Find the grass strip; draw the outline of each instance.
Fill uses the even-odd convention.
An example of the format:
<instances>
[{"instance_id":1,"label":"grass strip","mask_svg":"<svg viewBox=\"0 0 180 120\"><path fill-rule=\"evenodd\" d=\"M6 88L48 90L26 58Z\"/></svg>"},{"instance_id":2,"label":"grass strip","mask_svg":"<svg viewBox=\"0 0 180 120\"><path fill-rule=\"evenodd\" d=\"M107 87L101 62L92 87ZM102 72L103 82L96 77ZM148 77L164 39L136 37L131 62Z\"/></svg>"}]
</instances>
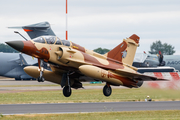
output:
<instances>
[{"instance_id":1,"label":"grass strip","mask_svg":"<svg viewBox=\"0 0 180 120\"><path fill-rule=\"evenodd\" d=\"M124 88L122 89L113 89L112 95L109 97L105 97L103 94L101 89L86 89L72 90L72 95L69 97L64 97L61 90L45 91L32 91L28 92L10 93L0 93L0 104L13 104L32 103L72 103L91 102L112 102L131 101L144 101L144 100L148 94L152 99L154 101L175 101L180 100L179 91L180 90L169 90L163 89L143 88L137 88L139 89L134 88L130 89L128 88Z\"/></svg>"},{"instance_id":2,"label":"grass strip","mask_svg":"<svg viewBox=\"0 0 180 120\"><path fill-rule=\"evenodd\" d=\"M179 120L180 116L180 110L166 110L162 111L138 111L120 112L108 112L86 113L67 114L32 114L18 115L14 115L2 116L1 114L0 119L3 120Z\"/></svg>"}]
</instances>

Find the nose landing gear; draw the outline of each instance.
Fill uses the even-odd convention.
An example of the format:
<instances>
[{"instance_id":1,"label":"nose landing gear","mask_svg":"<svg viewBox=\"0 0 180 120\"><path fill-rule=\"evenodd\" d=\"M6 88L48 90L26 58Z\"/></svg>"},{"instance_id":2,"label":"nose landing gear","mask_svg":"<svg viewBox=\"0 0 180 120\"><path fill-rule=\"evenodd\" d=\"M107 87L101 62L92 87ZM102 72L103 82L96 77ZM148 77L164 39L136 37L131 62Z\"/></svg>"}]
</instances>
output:
<instances>
[{"instance_id":1,"label":"nose landing gear","mask_svg":"<svg viewBox=\"0 0 180 120\"><path fill-rule=\"evenodd\" d=\"M38 78L38 82L44 82L45 78L44 80L43 74L44 68L43 69L44 64L43 66L43 60L39 59L38 58L38 63L40 72L40 76Z\"/></svg>"}]
</instances>

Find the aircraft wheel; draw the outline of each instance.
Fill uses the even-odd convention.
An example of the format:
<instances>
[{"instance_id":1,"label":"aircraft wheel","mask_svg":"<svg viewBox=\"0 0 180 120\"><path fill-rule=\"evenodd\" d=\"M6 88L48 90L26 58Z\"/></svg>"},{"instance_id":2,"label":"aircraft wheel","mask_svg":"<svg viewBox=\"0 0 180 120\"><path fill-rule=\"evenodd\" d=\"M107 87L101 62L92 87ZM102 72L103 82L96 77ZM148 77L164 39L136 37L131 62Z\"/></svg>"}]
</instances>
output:
<instances>
[{"instance_id":1,"label":"aircraft wheel","mask_svg":"<svg viewBox=\"0 0 180 120\"><path fill-rule=\"evenodd\" d=\"M65 97L69 97L71 94L72 93L71 88L68 87L70 86L65 86L63 89L63 94Z\"/></svg>"},{"instance_id":2,"label":"aircraft wheel","mask_svg":"<svg viewBox=\"0 0 180 120\"><path fill-rule=\"evenodd\" d=\"M106 85L105 85L103 89L103 94L108 97L109 96L111 95L112 91L111 87Z\"/></svg>"},{"instance_id":3,"label":"aircraft wheel","mask_svg":"<svg viewBox=\"0 0 180 120\"><path fill-rule=\"evenodd\" d=\"M38 82L44 82L45 79L42 77L38 77Z\"/></svg>"},{"instance_id":4,"label":"aircraft wheel","mask_svg":"<svg viewBox=\"0 0 180 120\"><path fill-rule=\"evenodd\" d=\"M43 76L41 79L41 82L44 82L45 80Z\"/></svg>"}]
</instances>

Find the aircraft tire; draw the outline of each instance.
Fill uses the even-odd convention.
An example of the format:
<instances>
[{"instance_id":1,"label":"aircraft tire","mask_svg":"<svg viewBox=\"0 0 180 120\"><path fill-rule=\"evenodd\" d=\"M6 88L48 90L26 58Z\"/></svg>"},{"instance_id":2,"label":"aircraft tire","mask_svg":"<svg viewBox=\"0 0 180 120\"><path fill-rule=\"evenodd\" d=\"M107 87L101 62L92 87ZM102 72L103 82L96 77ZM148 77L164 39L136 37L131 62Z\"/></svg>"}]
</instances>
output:
<instances>
[{"instance_id":1,"label":"aircraft tire","mask_svg":"<svg viewBox=\"0 0 180 120\"><path fill-rule=\"evenodd\" d=\"M109 88L106 84L103 89L103 94L108 97L109 96L111 95L112 91L111 87L109 85Z\"/></svg>"},{"instance_id":2,"label":"aircraft tire","mask_svg":"<svg viewBox=\"0 0 180 120\"><path fill-rule=\"evenodd\" d=\"M44 82L44 78L42 77L38 77L38 82Z\"/></svg>"},{"instance_id":3,"label":"aircraft tire","mask_svg":"<svg viewBox=\"0 0 180 120\"><path fill-rule=\"evenodd\" d=\"M65 86L63 89L63 94L66 98L67 97L71 96L72 90L71 92L71 88L68 87L70 86Z\"/></svg>"},{"instance_id":4,"label":"aircraft tire","mask_svg":"<svg viewBox=\"0 0 180 120\"><path fill-rule=\"evenodd\" d=\"M43 81L45 80L43 76L41 79L41 82L45 82Z\"/></svg>"}]
</instances>

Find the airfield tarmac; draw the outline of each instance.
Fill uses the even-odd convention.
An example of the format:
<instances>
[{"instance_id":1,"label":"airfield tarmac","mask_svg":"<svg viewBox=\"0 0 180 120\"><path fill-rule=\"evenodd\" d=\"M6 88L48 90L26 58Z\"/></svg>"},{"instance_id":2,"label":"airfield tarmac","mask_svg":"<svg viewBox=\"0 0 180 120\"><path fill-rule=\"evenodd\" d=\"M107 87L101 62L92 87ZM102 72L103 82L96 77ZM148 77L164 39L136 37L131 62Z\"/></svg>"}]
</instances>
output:
<instances>
[{"instance_id":1,"label":"airfield tarmac","mask_svg":"<svg viewBox=\"0 0 180 120\"><path fill-rule=\"evenodd\" d=\"M180 110L180 101L163 101L161 102L118 102L90 103L64 103L44 104L5 104L0 105L0 113L4 115L21 114L36 113L34 114L62 113L69 113L90 112L99 112L120 111L129 111L150 110ZM62 90L61 86L56 86L58 85L47 81L43 82L31 81L16 81L13 79L0 79L0 86L7 86L5 87L0 87L0 93L19 92L33 91L54 90ZM97 89L101 89L104 87L101 85L99 86L85 86L85 89L93 89L93 88ZM42 86L35 86L37 85L44 85ZM22 87L17 87L17 86L21 86ZM33 85L31 86L28 85Z\"/></svg>"},{"instance_id":2,"label":"airfield tarmac","mask_svg":"<svg viewBox=\"0 0 180 120\"><path fill-rule=\"evenodd\" d=\"M104 112L123 111L131 111L158 110L180 110L180 101L163 101L159 102L112 102L94 103L64 103L46 104L16 104L0 105L0 113L4 115L24 114L50 114L55 113L53 114L72 113L78 113L97 112Z\"/></svg>"}]
</instances>

